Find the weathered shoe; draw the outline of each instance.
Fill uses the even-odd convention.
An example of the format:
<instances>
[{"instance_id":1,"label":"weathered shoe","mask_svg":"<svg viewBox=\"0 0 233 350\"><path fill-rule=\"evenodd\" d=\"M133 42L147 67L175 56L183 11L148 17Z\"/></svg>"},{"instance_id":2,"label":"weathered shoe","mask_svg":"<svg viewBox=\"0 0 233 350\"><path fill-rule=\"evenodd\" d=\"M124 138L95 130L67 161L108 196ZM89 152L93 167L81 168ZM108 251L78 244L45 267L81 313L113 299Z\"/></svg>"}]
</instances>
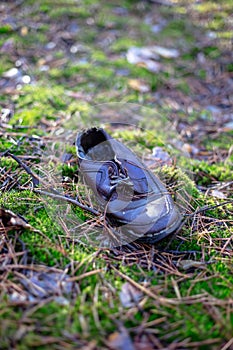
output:
<instances>
[{"instance_id":1,"label":"weathered shoe","mask_svg":"<svg viewBox=\"0 0 233 350\"><path fill-rule=\"evenodd\" d=\"M173 232L179 227L182 217L171 196L160 179L150 172L136 155L120 142L114 139L101 128L94 127L82 132L78 135L76 143L80 169L88 186L92 189L103 211L113 226L118 226L123 237L122 243L128 243L136 240L147 243L155 243Z\"/></svg>"}]
</instances>

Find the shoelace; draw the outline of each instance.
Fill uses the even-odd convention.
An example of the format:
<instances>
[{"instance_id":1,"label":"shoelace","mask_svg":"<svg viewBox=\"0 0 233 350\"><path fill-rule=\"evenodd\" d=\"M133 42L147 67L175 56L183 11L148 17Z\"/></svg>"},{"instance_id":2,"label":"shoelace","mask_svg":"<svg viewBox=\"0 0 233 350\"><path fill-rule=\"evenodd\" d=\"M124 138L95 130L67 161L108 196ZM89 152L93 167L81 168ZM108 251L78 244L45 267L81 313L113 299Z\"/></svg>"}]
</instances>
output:
<instances>
[{"instance_id":1,"label":"shoelace","mask_svg":"<svg viewBox=\"0 0 233 350\"><path fill-rule=\"evenodd\" d=\"M128 175L127 171L124 167L123 169L122 163L119 161L115 155L114 159L114 163L117 165L118 173L116 173L116 169L110 166L109 169L109 173L110 183L113 188L111 192L112 194L111 196L116 192L122 196L124 196L128 197L129 195L131 198L134 192L134 186Z\"/></svg>"},{"instance_id":2,"label":"shoelace","mask_svg":"<svg viewBox=\"0 0 233 350\"><path fill-rule=\"evenodd\" d=\"M128 175L127 169L123 167L121 162L115 155L114 160L115 164L116 163L118 168L119 174L117 175L114 174L114 170L112 167L112 173L109 174L110 180L110 184L114 187L115 185L115 190L117 187L117 192L121 193L124 196L132 196L136 199L143 198L150 196L154 192L142 193L135 192L133 183Z\"/></svg>"}]
</instances>

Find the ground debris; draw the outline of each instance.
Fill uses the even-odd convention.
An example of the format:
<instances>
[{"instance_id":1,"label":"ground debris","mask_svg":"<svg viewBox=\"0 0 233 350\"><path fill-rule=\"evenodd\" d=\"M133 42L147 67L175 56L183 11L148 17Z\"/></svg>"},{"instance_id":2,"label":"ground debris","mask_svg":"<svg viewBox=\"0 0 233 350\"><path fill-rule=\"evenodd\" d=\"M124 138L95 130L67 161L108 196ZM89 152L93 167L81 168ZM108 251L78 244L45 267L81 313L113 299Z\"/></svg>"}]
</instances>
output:
<instances>
[{"instance_id":1,"label":"ground debris","mask_svg":"<svg viewBox=\"0 0 233 350\"><path fill-rule=\"evenodd\" d=\"M111 349L116 350L135 350L134 344L133 343L127 331L124 327L121 327L121 328L120 332L115 332L111 334L110 335L108 339L107 343Z\"/></svg>"},{"instance_id":2,"label":"ground debris","mask_svg":"<svg viewBox=\"0 0 233 350\"><path fill-rule=\"evenodd\" d=\"M136 64L142 66L146 68L150 71L153 72L157 72L161 70L161 64L156 61L160 58L159 57L156 53L154 53L148 48L141 48L133 47L128 50L128 51L126 55L128 62L132 64Z\"/></svg>"},{"instance_id":3,"label":"ground debris","mask_svg":"<svg viewBox=\"0 0 233 350\"><path fill-rule=\"evenodd\" d=\"M226 199L227 197L223 192L215 189L213 189L210 193L212 196L220 199Z\"/></svg>"},{"instance_id":4,"label":"ground debris","mask_svg":"<svg viewBox=\"0 0 233 350\"><path fill-rule=\"evenodd\" d=\"M4 126L7 125L7 124L9 121L12 115L12 111L8 108L4 108L1 110L0 117L0 126Z\"/></svg>"},{"instance_id":5,"label":"ground debris","mask_svg":"<svg viewBox=\"0 0 233 350\"><path fill-rule=\"evenodd\" d=\"M7 71L2 74L2 78L0 78L0 87L5 90L10 91L14 91L15 89L19 90L21 89L23 85L31 84L32 80L32 77L26 72L20 68L14 67L12 67Z\"/></svg>"},{"instance_id":6,"label":"ground debris","mask_svg":"<svg viewBox=\"0 0 233 350\"><path fill-rule=\"evenodd\" d=\"M166 150L159 146L153 147L152 154L146 157L145 161L146 165L151 167L154 165L164 166L165 165L171 166L173 161L171 157L167 152Z\"/></svg>"},{"instance_id":7,"label":"ground debris","mask_svg":"<svg viewBox=\"0 0 233 350\"><path fill-rule=\"evenodd\" d=\"M69 305L70 299L76 296L78 290L76 282L70 281L70 278L66 272L64 271L44 266L33 265L30 269L25 266L25 269L20 269L21 273L17 271L17 266L13 269L13 273L15 277L14 284L10 284L10 281L8 281L7 292L10 301L15 303L19 303L28 302L37 303L44 299L51 298L59 304L64 305Z\"/></svg>"},{"instance_id":8,"label":"ground debris","mask_svg":"<svg viewBox=\"0 0 233 350\"><path fill-rule=\"evenodd\" d=\"M189 270L193 268L205 269L207 264L206 262L191 260L187 260L183 259L185 260L178 260L177 263L177 267L178 267L184 270Z\"/></svg>"},{"instance_id":9,"label":"ground debris","mask_svg":"<svg viewBox=\"0 0 233 350\"><path fill-rule=\"evenodd\" d=\"M51 0L34 2L20 1L3 1L0 6L1 62L0 72L1 108L0 124L1 150L0 188L4 219L0 219L0 288L1 300L0 349L48 348L55 350L94 349L145 350L229 349L233 346L231 321L232 307L232 199L233 187L231 172L232 154L233 104L231 9L230 2L165 0L127 1L118 6L111 2L75 0L56 2ZM134 243L117 249L101 248L97 255L85 238L97 225L105 223L100 215L84 215L78 204L96 203L74 178L73 172L77 165L69 155L62 166L55 158L66 125L71 125L66 152L71 155L75 153L73 142L79 129L96 122L90 110L104 103L109 106L97 122L109 123L116 118L119 130L126 121L153 130L156 123L148 114L143 121L137 111L124 114L121 108L113 108L112 101L120 101L129 105L140 104L168 119L176 129L182 142L178 145L173 138L164 146L155 133L150 140L140 136L135 141L125 129L123 139L138 148L151 170L166 172L166 168L177 169L180 153L187 155L184 165L194 179L190 193L193 201L182 201L181 207L187 210L186 222L182 230L153 246ZM50 168L40 172L42 156L49 142L52 149L47 160L54 162L63 176L58 184L63 194L32 193L32 183L25 171L30 169L43 178L50 174ZM65 215L60 218L62 232L43 207L54 200L62 204L67 203ZM80 215L83 240L69 235L69 228L64 220L66 214L75 229ZM26 216L34 227L32 234L23 228L29 224L18 213ZM167 187L174 195L177 186L173 177ZM7 151L16 156L20 167L7 157ZM6 217L6 207L12 209L14 215ZM34 190L42 191L41 187L34 179ZM22 162L27 166L22 172Z\"/></svg>"},{"instance_id":10,"label":"ground debris","mask_svg":"<svg viewBox=\"0 0 233 350\"><path fill-rule=\"evenodd\" d=\"M120 292L120 298L122 306L127 307L131 307L137 305L140 300L142 299L143 295L144 294L132 285L129 283L127 282L122 285L122 288Z\"/></svg>"},{"instance_id":11,"label":"ground debris","mask_svg":"<svg viewBox=\"0 0 233 350\"><path fill-rule=\"evenodd\" d=\"M31 229L31 225L27 223L27 222L23 217L16 214L11 211L6 209L0 208L0 232L3 231L7 231L12 229L13 228L22 228Z\"/></svg>"},{"instance_id":12,"label":"ground debris","mask_svg":"<svg viewBox=\"0 0 233 350\"><path fill-rule=\"evenodd\" d=\"M138 91L142 93L146 93L150 91L150 86L141 80L137 79L130 79L128 82L128 84L133 90Z\"/></svg>"},{"instance_id":13,"label":"ground debris","mask_svg":"<svg viewBox=\"0 0 233 350\"><path fill-rule=\"evenodd\" d=\"M161 57L165 58L174 59L178 57L179 55L179 51L175 49L169 49L164 47L158 46L153 46L149 47L131 47L128 51L126 55L128 62L132 64L136 64L142 66L146 68L150 71L153 72L157 72L161 70L162 66L162 65L159 61Z\"/></svg>"}]
</instances>

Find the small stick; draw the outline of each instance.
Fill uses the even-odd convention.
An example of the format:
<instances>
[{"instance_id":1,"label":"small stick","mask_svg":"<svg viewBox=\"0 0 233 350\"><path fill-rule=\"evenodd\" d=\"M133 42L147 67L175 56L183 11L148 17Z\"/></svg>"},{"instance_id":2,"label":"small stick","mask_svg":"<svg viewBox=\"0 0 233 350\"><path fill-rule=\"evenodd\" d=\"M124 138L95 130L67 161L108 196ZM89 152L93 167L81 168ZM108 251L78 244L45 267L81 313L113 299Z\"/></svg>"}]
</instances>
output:
<instances>
[{"instance_id":1,"label":"small stick","mask_svg":"<svg viewBox=\"0 0 233 350\"><path fill-rule=\"evenodd\" d=\"M14 159L31 177L32 178L33 186L35 186L39 185L40 182L42 182L40 177L33 173L29 167L17 157L9 152L8 150L4 155L7 155Z\"/></svg>"},{"instance_id":2,"label":"small stick","mask_svg":"<svg viewBox=\"0 0 233 350\"><path fill-rule=\"evenodd\" d=\"M100 214L98 211L90 207L86 206L82 204L78 201L70 197L65 196L61 195L58 191L52 190L53 192L46 191L37 189L35 187L39 185L39 183L44 183L43 179L42 179L36 174L22 161L16 156L7 151L4 155L7 155L14 159L26 172L28 174L31 176L33 184L33 191L36 193L49 196L53 198L60 199L64 200L77 206L86 211L87 211L96 216L99 216Z\"/></svg>"},{"instance_id":3,"label":"small stick","mask_svg":"<svg viewBox=\"0 0 233 350\"><path fill-rule=\"evenodd\" d=\"M195 215L205 211L215 209L215 208L229 204L233 204L233 199L230 199L222 203L211 206L209 206L207 205L202 207L194 212L190 214L185 214L186 217L190 217L195 216Z\"/></svg>"},{"instance_id":4,"label":"small stick","mask_svg":"<svg viewBox=\"0 0 233 350\"><path fill-rule=\"evenodd\" d=\"M66 201L72 204L76 205L82 209L91 213L97 216L101 215L100 214L98 211L90 207L86 206L82 204L78 201L70 197L63 195L46 191L37 189L33 189L34 192L40 194L48 196L52 198L59 199Z\"/></svg>"}]
</instances>

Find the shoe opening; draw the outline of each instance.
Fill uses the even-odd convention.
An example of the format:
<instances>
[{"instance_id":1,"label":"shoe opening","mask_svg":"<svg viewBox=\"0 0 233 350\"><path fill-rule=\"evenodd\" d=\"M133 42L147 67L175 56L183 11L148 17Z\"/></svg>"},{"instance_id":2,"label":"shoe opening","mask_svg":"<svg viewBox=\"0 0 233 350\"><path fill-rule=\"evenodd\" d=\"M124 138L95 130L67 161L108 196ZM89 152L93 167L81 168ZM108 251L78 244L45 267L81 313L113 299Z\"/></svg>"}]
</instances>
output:
<instances>
[{"instance_id":1,"label":"shoe opening","mask_svg":"<svg viewBox=\"0 0 233 350\"><path fill-rule=\"evenodd\" d=\"M92 128L83 133L81 137L80 144L84 154L87 159L100 161L113 159L115 154L111 146L111 143L104 131L103 129Z\"/></svg>"}]
</instances>

